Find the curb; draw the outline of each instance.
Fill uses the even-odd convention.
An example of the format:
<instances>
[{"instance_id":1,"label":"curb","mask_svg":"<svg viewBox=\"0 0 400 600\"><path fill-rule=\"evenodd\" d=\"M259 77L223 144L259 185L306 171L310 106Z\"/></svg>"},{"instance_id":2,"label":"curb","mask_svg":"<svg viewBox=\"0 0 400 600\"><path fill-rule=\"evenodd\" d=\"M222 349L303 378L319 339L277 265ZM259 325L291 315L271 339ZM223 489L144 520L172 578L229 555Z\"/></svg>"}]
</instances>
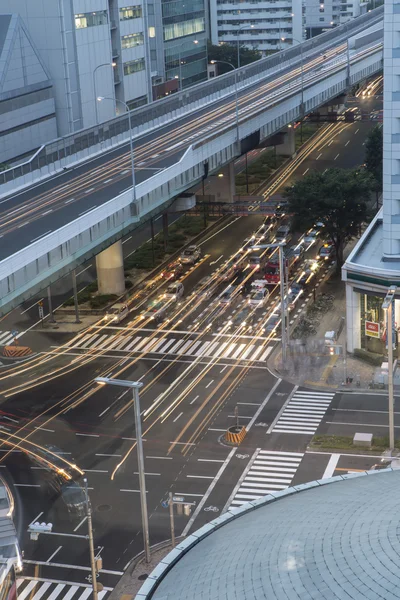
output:
<instances>
[{"instance_id":1,"label":"curb","mask_svg":"<svg viewBox=\"0 0 400 600\"><path fill-rule=\"evenodd\" d=\"M390 471L398 471L398 469L394 469L390 467L386 469L340 475L329 478L317 480L307 483L294 486L278 492L272 492L262 498L247 503L237 508L230 509L222 515L205 525L189 536L161 560L140 589L134 600L151 600L156 590L165 577L182 557L197 544L219 528L241 516L255 510L260 507L265 506L282 498L304 491L326 485L358 477L369 476Z\"/></svg>"}]
</instances>

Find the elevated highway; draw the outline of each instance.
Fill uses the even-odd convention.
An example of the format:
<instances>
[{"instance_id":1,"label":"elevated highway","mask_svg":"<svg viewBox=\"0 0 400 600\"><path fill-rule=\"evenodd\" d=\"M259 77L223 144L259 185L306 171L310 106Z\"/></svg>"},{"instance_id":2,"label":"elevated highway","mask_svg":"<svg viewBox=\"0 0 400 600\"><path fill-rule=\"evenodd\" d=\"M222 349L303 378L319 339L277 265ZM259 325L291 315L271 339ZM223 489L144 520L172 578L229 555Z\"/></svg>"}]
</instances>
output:
<instances>
[{"instance_id":1,"label":"elevated highway","mask_svg":"<svg viewBox=\"0 0 400 600\"><path fill-rule=\"evenodd\" d=\"M78 133L48 145L31 162L0 174L0 191L3 195L0 206L0 312L5 312L113 243L143 220L163 210L181 193L202 179L205 161L210 173L230 163L241 151L250 136L258 141L268 138L305 113L310 112L382 68L381 8L302 45L302 52L296 47L202 85L132 113L135 156L136 187L133 192L129 153L126 138L128 118L123 116L92 130ZM235 119L235 76L238 82L239 125ZM364 32L372 26L372 35ZM238 133L243 147L237 143Z\"/></svg>"}]
</instances>

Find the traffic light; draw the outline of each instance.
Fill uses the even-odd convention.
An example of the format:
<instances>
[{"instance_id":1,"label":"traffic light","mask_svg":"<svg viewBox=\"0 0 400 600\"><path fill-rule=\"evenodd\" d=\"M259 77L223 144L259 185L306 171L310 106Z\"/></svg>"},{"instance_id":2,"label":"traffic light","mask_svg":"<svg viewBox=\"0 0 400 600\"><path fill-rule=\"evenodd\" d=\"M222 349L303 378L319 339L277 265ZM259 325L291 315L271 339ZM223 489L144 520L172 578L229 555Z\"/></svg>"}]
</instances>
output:
<instances>
[{"instance_id":1,"label":"traffic light","mask_svg":"<svg viewBox=\"0 0 400 600\"><path fill-rule=\"evenodd\" d=\"M33 540L37 540L39 536L40 533L48 533L52 531L53 524L51 523L39 522L35 522L28 526L28 531L30 534L30 539Z\"/></svg>"}]
</instances>

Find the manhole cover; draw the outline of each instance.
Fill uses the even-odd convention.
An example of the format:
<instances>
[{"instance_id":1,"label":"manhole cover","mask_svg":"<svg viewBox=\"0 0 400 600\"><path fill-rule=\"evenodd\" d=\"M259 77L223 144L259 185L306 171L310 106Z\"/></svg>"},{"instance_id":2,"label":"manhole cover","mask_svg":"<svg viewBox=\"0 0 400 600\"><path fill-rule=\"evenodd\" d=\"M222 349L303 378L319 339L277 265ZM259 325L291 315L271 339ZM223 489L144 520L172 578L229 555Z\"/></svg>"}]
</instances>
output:
<instances>
[{"instance_id":1,"label":"manhole cover","mask_svg":"<svg viewBox=\"0 0 400 600\"><path fill-rule=\"evenodd\" d=\"M102 504L97 507L97 511L100 512L105 512L111 510L111 505L106 504Z\"/></svg>"},{"instance_id":2,"label":"manhole cover","mask_svg":"<svg viewBox=\"0 0 400 600\"><path fill-rule=\"evenodd\" d=\"M148 578L148 574L143 574L139 576L138 579L138 580L143 581L141 580L146 580Z\"/></svg>"}]
</instances>

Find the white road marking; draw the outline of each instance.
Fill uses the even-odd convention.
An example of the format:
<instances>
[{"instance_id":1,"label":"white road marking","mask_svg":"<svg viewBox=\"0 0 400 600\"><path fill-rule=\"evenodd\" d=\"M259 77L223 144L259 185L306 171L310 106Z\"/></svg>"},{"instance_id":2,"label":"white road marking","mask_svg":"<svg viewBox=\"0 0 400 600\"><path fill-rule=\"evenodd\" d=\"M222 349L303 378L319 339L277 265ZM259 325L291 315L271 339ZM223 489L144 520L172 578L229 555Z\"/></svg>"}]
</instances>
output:
<instances>
[{"instance_id":1,"label":"white road marking","mask_svg":"<svg viewBox=\"0 0 400 600\"><path fill-rule=\"evenodd\" d=\"M173 422L176 422L183 414L183 412L182 412L176 417L175 418L174 420L173 418Z\"/></svg>"},{"instance_id":2,"label":"white road marking","mask_svg":"<svg viewBox=\"0 0 400 600\"><path fill-rule=\"evenodd\" d=\"M214 381L214 379L210 381L205 387L206 390L211 384L212 386L212 384Z\"/></svg>"},{"instance_id":3,"label":"white road marking","mask_svg":"<svg viewBox=\"0 0 400 600\"><path fill-rule=\"evenodd\" d=\"M62 549L62 548L61 544L51 555L46 562L49 563L54 556Z\"/></svg>"},{"instance_id":4,"label":"white road marking","mask_svg":"<svg viewBox=\"0 0 400 600\"><path fill-rule=\"evenodd\" d=\"M330 458L327 466L321 479L333 477L332 476L335 470L341 455L339 454L333 453Z\"/></svg>"},{"instance_id":5,"label":"white road marking","mask_svg":"<svg viewBox=\"0 0 400 600\"><path fill-rule=\"evenodd\" d=\"M83 524L84 523L86 522L87 518L87 516L85 516L78 524L74 529L73 531L76 532Z\"/></svg>"}]
</instances>

